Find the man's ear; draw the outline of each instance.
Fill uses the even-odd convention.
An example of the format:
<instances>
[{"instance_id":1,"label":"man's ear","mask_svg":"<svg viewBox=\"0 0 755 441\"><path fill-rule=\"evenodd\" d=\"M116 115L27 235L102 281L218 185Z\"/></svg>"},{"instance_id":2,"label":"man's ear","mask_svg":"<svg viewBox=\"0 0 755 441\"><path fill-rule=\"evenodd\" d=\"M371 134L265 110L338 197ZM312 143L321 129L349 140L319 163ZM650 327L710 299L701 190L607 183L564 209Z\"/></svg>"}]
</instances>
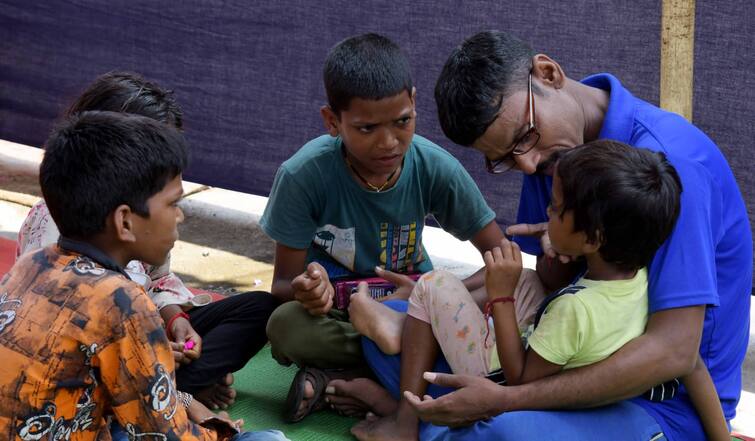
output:
<instances>
[{"instance_id":1,"label":"man's ear","mask_svg":"<svg viewBox=\"0 0 755 441\"><path fill-rule=\"evenodd\" d=\"M136 235L134 229L134 218L136 215L127 204L122 204L117 207L110 216L110 218L113 223L113 227L119 241L128 243L132 243L136 241Z\"/></svg>"},{"instance_id":2,"label":"man's ear","mask_svg":"<svg viewBox=\"0 0 755 441\"><path fill-rule=\"evenodd\" d=\"M326 129L330 135L334 137L338 136L340 132L339 127L340 122L338 116L328 105L321 106L320 113L322 118Z\"/></svg>"},{"instance_id":3,"label":"man's ear","mask_svg":"<svg viewBox=\"0 0 755 441\"><path fill-rule=\"evenodd\" d=\"M541 53L535 55L532 59L532 73L533 79L537 79L539 83L547 87L551 87L555 89L560 89L565 85L567 79L560 65L555 61L546 55Z\"/></svg>"}]
</instances>

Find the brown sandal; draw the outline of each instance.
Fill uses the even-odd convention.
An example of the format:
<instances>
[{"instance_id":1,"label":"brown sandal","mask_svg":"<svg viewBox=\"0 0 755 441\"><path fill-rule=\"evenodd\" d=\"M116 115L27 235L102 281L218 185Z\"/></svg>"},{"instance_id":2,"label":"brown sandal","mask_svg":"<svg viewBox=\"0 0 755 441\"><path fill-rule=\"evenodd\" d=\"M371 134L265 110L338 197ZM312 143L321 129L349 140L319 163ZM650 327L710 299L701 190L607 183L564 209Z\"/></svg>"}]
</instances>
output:
<instances>
[{"instance_id":1,"label":"brown sandal","mask_svg":"<svg viewBox=\"0 0 755 441\"><path fill-rule=\"evenodd\" d=\"M312 413L323 409L327 407L327 403L325 400L325 390L330 380L329 376L321 369L307 367L299 370L293 380L286 399L283 418L288 423L294 423L300 421L308 415ZM305 399L305 387L307 381L311 383L314 391L314 395L308 399L307 406L300 411L301 402Z\"/></svg>"}]
</instances>

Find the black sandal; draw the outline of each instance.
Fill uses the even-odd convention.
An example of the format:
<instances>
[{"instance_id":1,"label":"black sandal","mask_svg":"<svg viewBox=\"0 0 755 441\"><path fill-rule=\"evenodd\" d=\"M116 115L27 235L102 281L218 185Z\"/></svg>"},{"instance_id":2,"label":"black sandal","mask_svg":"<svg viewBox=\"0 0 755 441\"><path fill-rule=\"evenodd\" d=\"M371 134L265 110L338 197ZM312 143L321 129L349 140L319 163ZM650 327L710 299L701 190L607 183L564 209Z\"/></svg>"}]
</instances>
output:
<instances>
[{"instance_id":1,"label":"black sandal","mask_svg":"<svg viewBox=\"0 0 755 441\"><path fill-rule=\"evenodd\" d=\"M327 403L325 400L325 390L330 380L329 376L321 369L307 367L299 370L293 380L286 399L283 418L285 422L290 423L299 422L311 413L321 410L327 407ZM306 381L311 383L314 391L314 395L308 399L307 406L300 411L301 404L304 399Z\"/></svg>"}]
</instances>

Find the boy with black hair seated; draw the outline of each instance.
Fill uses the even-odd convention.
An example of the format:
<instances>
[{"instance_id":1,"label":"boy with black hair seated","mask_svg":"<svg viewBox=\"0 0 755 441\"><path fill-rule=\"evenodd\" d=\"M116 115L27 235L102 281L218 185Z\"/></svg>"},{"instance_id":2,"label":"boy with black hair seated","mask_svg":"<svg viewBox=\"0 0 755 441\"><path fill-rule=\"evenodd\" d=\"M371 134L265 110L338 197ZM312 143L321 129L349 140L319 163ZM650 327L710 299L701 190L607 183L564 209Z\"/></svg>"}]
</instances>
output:
<instances>
[{"instance_id":1,"label":"boy with black hair seated","mask_svg":"<svg viewBox=\"0 0 755 441\"><path fill-rule=\"evenodd\" d=\"M522 335L517 325L514 303L517 283L522 270L521 252L517 243L503 239L499 247L485 253L487 302L482 311L477 307L460 281L448 272L438 271L423 276L410 296L407 322L413 322L412 333L404 332L400 390L404 394L397 412L387 417L360 422L352 431L359 440L400 440L417 439L418 419L413 407L421 408L434 399L426 396L427 382L422 373L430 370L440 350L455 374L485 377L512 385L528 383L564 370L592 364L604 359L644 332L648 317L648 266L657 250L672 232L680 211L681 182L676 171L663 154L608 140L597 140L561 154L555 167L548 227L551 244L559 254L584 258L587 270L577 281L547 297L539 309L533 328ZM698 359L695 371L683 380L711 440L729 440L727 427L714 385L702 360ZM615 418L592 421L605 438L615 439L632 420ZM524 428L512 426L513 439L522 439ZM497 386L491 381L491 389L489 399L493 397Z\"/></svg>"},{"instance_id":2,"label":"boy with black hair seated","mask_svg":"<svg viewBox=\"0 0 755 441\"><path fill-rule=\"evenodd\" d=\"M266 344L265 326L270 315L279 302L267 292L259 291L241 293L213 302L209 293L195 295L171 269L169 257L161 266L153 266L137 260L131 261L123 268L132 279L143 285L164 321L175 359L180 364L175 377L180 391L192 394L198 400L212 409L226 408L236 400L232 372L239 370ZM171 92L133 72L109 72L98 77L89 85L65 112L67 116L91 110L123 112L146 116L181 130L183 126L183 113ZM17 257L57 242L60 234L54 223L44 200L40 200L30 210L19 231L17 243Z\"/></svg>"},{"instance_id":3,"label":"boy with black hair seated","mask_svg":"<svg viewBox=\"0 0 755 441\"><path fill-rule=\"evenodd\" d=\"M309 142L279 167L260 225L277 244L272 293L285 302L270 317L267 328L274 358L283 364L295 363L302 368L291 385L285 418L296 422L321 405L331 374L315 368L357 368L364 365L359 335L382 335L371 327L375 313L397 314L389 332L399 339L403 315L387 308L377 310L353 300L347 312L333 308L335 280L340 277L361 278L379 276L396 282L405 276L396 273L422 273L432 269L432 264L421 242L425 218L432 214L441 226L460 240L470 240L482 253L498 245L503 235L474 181L456 159L432 142L415 134L415 92L408 61L397 45L381 35L367 34L344 39L329 51L323 73L328 102L320 111L328 133ZM522 278L540 297L543 291L533 271ZM337 410L363 414L368 405L352 402ZM482 287L481 273L464 281L471 291ZM331 388L330 403L339 407L339 397L349 393ZM358 381L358 388L380 394L377 384ZM407 299L410 288L396 297ZM398 346L386 350L397 353Z\"/></svg>"},{"instance_id":4,"label":"boy with black hair seated","mask_svg":"<svg viewBox=\"0 0 755 441\"><path fill-rule=\"evenodd\" d=\"M58 243L21 257L0 283L0 360L0 438L34 440L43 438L92 440L108 437L107 419L109 415L128 432L129 439L236 440L286 439L280 432L238 433L242 421L229 421L227 414L214 415L206 407L176 389L174 360L161 318L143 287L130 280L123 267L133 259L161 266L178 237L177 226L184 218L177 204L183 193L181 175L187 164L187 149L179 131L147 117L108 112L85 112L62 123L49 137L39 175L42 192L61 235Z\"/></svg>"}]
</instances>

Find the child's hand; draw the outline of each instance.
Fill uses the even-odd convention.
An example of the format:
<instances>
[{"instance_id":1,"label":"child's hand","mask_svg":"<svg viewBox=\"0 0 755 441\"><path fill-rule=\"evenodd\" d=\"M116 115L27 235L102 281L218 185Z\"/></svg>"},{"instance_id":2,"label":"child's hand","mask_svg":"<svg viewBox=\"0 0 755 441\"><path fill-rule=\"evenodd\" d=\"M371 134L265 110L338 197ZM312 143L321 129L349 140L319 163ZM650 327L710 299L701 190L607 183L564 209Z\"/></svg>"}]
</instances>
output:
<instances>
[{"instance_id":1,"label":"child's hand","mask_svg":"<svg viewBox=\"0 0 755 441\"><path fill-rule=\"evenodd\" d=\"M175 343L182 345L183 359L181 362L185 364L191 362L189 361L198 359L201 354L201 350L202 340L198 333L194 330L189 321L182 317L180 317L173 321L170 333L173 337Z\"/></svg>"},{"instance_id":2,"label":"child's hand","mask_svg":"<svg viewBox=\"0 0 755 441\"><path fill-rule=\"evenodd\" d=\"M328 313L333 305L334 290L329 281L328 273L319 263L313 262L307 266L307 270L298 276L291 282L294 292L294 298L301 303L304 308L312 315L324 315Z\"/></svg>"},{"instance_id":3,"label":"child's hand","mask_svg":"<svg viewBox=\"0 0 755 441\"><path fill-rule=\"evenodd\" d=\"M378 276L392 283L396 288L395 292L391 295L383 297L377 300L380 302L397 299L404 300L408 299L416 283L409 277L405 275L387 270L381 267L376 267L375 271Z\"/></svg>"},{"instance_id":4,"label":"child's hand","mask_svg":"<svg viewBox=\"0 0 755 441\"><path fill-rule=\"evenodd\" d=\"M566 264L575 261L575 258L570 256L559 254L553 249L549 236L548 229L548 222L542 222L544 223L532 224L520 224L512 225L506 228L506 234L512 236L524 236L535 237L540 240L540 244L544 254L547 258L554 259L558 258L561 263Z\"/></svg>"},{"instance_id":5,"label":"child's hand","mask_svg":"<svg viewBox=\"0 0 755 441\"><path fill-rule=\"evenodd\" d=\"M485 277L485 284L488 297L491 300L498 297L513 296L522 270L522 258L519 246L514 242L504 238L501 242L501 246L485 252L483 256L486 268Z\"/></svg>"}]
</instances>

